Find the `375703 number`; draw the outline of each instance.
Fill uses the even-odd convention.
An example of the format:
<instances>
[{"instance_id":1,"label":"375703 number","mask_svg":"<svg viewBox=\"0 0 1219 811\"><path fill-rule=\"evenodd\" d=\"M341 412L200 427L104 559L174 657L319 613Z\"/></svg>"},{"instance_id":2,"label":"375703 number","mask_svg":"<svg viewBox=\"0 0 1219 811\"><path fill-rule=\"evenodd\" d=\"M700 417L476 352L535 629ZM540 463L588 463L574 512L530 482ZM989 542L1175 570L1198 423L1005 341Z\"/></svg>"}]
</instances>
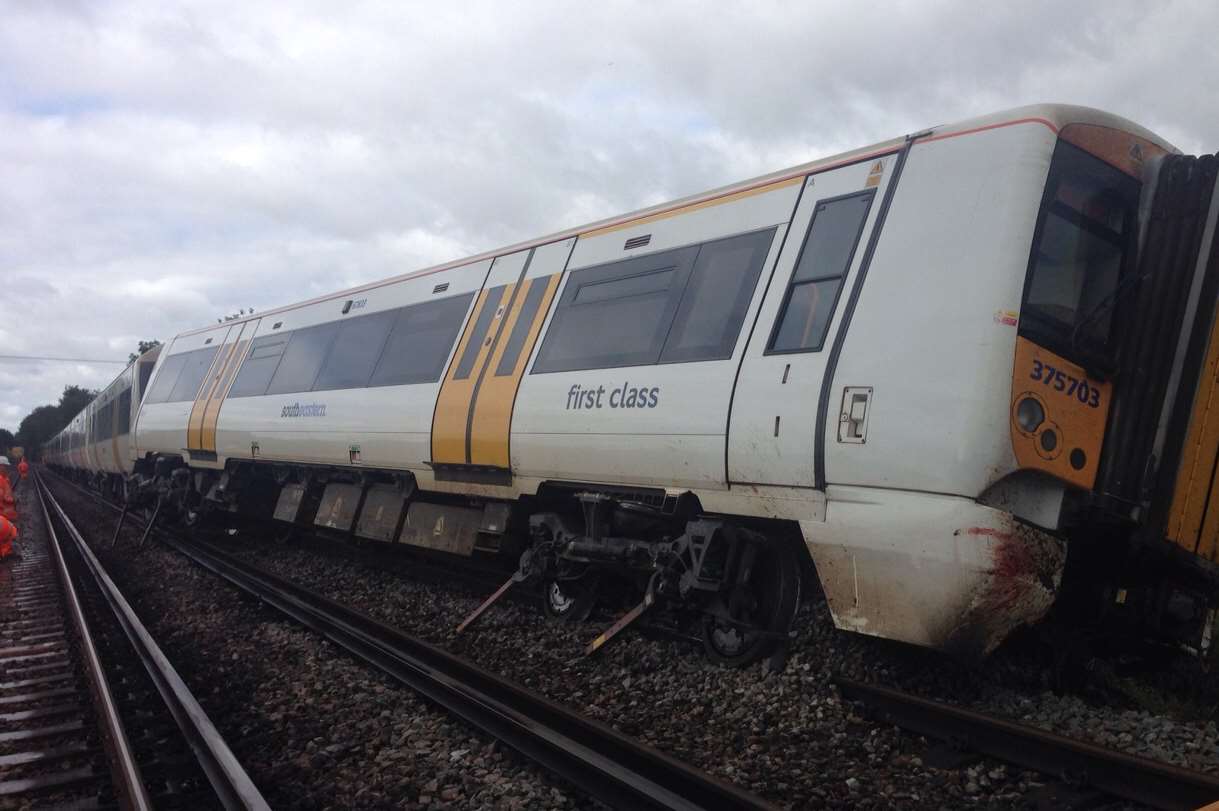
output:
<instances>
[{"instance_id":1,"label":"375703 number","mask_svg":"<svg viewBox=\"0 0 1219 811\"><path fill-rule=\"evenodd\" d=\"M1089 385L1086 380L1079 379L1039 360L1033 359L1033 368L1030 375L1032 380L1042 382L1047 386L1064 393L1069 397L1075 397L1083 404L1093 408L1098 408L1100 404L1100 394L1098 389Z\"/></svg>"}]
</instances>

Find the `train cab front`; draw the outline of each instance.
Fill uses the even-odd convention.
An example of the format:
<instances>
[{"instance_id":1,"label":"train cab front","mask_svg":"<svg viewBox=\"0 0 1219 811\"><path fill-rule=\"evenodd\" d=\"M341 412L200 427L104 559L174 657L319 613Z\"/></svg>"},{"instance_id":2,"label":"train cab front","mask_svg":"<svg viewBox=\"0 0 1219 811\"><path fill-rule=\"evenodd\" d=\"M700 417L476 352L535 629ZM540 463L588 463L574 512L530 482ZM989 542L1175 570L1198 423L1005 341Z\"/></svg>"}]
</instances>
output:
<instances>
[{"instance_id":1,"label":"train cab front","mask_svg":"<svg viewBox=\"0 0 1219 811\"><path fill-rule=\"evenodd\" d=\"M1199 651L1206 647L1217 593L1214 562L1219 558L1219 499L1213 513L1207 508L1219 477L1219 394L1215 308L1219 269L1213 255L1215 161L1171 154L1158 143L1111 127L1069 126L1062 131L1054 152L1034 235L1018 324L1009 415L1011 442L1020 473L1053 482L1062 496L1050 521L1067 540L1067 564L1056 609L1076 623L1090 617L1098 628L1135 628Z\"/></svg>"}]
</instances>

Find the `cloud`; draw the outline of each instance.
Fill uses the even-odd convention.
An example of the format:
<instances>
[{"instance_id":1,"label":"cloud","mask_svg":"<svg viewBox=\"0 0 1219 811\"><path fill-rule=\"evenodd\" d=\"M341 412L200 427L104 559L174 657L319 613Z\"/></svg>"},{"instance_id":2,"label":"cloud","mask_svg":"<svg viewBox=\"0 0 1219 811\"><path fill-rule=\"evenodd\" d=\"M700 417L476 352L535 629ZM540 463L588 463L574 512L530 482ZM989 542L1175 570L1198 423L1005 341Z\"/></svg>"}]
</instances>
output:
<instances>
[{"instance_id":1,"label":"cloud","mask_svg":"<svg viewBox=\"0 0 1219 811\"><path fill-rule=\"evenodd\" d=\"M124 359L139 338L166 338L245 307L258 310L517 241L948 121L1037 101L1065 101L1101 107L1137 120L1191 152L1215 147L1219 108L1199 102L1204 80L1219 64L1208 38L1219 12L1206 3L913 2L854 4L612 2L560 8L545 3L344 3L110 2L11 3L0 23L0 290L5 302L2 352ZM115 370L106 366L0 363L0 426L14 429L21 416L71 383L101 386Z\"/></svg>"}]
</instances>

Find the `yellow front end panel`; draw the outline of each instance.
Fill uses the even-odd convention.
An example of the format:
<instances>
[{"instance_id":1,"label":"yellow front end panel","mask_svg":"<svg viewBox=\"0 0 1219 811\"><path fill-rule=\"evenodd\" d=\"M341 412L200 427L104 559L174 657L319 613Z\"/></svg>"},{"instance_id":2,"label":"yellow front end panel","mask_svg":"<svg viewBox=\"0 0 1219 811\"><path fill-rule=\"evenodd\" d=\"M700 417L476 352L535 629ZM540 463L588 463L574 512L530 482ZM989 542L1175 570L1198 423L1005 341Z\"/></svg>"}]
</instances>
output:
<instances>
[{"instance_id":1,"label":"yellow front end panel","mask_svg":"<svg viewBox=\"0 0 1219 811\"><path fill-rule=\"evenodd\" d=\"M1084 489L1091 489L1095 482L1111 400L1112 384L1089 377L1082 368L1022 337L1018 337L1017 342L1010 409L1011 437L1016 458L1021 468L1042 471L1068 483Z\"/></svg>"}]
</instances>

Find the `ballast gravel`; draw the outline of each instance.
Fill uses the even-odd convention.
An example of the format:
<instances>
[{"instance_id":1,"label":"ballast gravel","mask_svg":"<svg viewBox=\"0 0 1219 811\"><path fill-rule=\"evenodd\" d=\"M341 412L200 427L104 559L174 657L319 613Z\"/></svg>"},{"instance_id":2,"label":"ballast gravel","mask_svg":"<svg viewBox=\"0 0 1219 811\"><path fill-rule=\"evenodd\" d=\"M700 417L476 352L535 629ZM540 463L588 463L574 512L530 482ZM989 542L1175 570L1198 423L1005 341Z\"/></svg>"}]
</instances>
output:
<instances>
[{"instance_id":1,"label":"ballast gravel","mask_svg":"<svg viewBox=\"0 0 1219 811\"><path fill-rule=\"evenodd\" d=\"M816 595L800 609L799 632L785 669L773 674L763 662L741 670L726 669L707 661L696 645L626 632L592 658L583 657L583 647L615 618L598 613L585 625L552 623L534 603L501 601L461 636L454 629L487 595L461 583L441 584L379 569L338 542L331 551L311 541L306 548L235 538L225 547L247 560L466 657L723 778L729 779L786 808L1007 807L1035 804L1066 807L1075 800L1093 807L1126 807L1090 796L1074 797L1040 775L982 758L943 768L930 763L955 759L948 748L861 716L856 706L843 700L830 680L834 674L899 688L1197 770L1219 771L1219 740L1213 720L1183 720L1095 705L1039 687L1046 678L1034 665L1002 657L977 669L959 665L936 653L834 631L822 596Z\"/></svg>"},{"instance_id":2,"label":"ballast gravel","mask_svg":"<svg viewBox=\"0 0 1219 811\"><path fill-rule=\"evenodd\" d=\"M117 515L68 487L51 482L53 490L100 558L273 808L318 809L363 808L559 809L601 807L520 757L420 699L415 693L348 657L329 642L237 591L184 557L153 542L136 549L140 531L133 526L113 551L107 547Z\"/></svg>"}]
</instances>

